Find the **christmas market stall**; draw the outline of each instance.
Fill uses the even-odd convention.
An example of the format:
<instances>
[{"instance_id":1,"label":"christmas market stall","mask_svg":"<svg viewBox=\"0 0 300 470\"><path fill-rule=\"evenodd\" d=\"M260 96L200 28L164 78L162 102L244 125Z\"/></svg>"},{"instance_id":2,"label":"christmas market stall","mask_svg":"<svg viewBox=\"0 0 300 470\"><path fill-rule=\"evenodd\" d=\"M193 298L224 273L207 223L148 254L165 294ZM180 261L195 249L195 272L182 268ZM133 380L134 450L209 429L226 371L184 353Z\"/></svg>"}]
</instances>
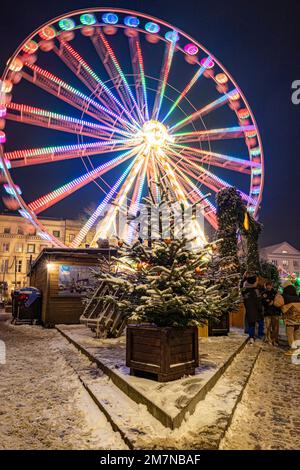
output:
<instances>
[{"instance_id":1,"label":"christmas market stall","mask_svg":"<svg viewBox=\"0 0 300 470\"><path fill-rule=\"evenodd\" d=\"M41 316L43 325L49 327L59 324L74 324L79 323L79 318L83 311L82 297L86 294L93 281L93 270L98 269L101 263L101 259L110 257L114 251L108 248L96 249L46 248L40 254L31 267L30 274L30 285L39 289L42 294L42 309Z\"/></svg>"}]
</instances>

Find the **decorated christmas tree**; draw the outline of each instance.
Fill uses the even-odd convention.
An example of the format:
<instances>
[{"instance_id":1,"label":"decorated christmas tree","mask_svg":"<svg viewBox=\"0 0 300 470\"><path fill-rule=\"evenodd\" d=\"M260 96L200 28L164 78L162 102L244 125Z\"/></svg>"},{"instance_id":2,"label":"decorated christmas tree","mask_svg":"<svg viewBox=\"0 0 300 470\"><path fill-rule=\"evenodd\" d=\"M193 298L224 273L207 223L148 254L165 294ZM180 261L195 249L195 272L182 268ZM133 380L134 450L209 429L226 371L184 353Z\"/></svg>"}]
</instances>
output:
<instances>
[{"instance_id":1,"label":"decorated christmas tree","mask_svg":"<svg viewBox=\"0 0 300 470\"><path fill-rule=\"evenodd\" d=\"M233 187L228 187L218 192L216 197L217 207L218 229L218 238L222 239L220 246L220 251L223 261L223 268L228 272L234 273L238 276L241 271L246 270L259 274L261 270L259 256L258 240L262 229L262 225L254 219L252 215L248 212L246 207L238 190ZM244 239L246 242L246 253L244 266L242 266L238 255L240 242Z\"/></svg>"},{"instance_id":2,"label":"decorated christmas tree","mask_svg":"<svg viewBox=\"0 0 300 470\"><path fill-rule=\"evenodd\" d=\"M98 274L98 282L105 282L109 284L111 295L99 299L105 302L115 304L128 318L138 322L151 323L160 326L182 326L199 325L209 319L216 319L231 307L234 296L233 291L225 292L215 270L216 257L215 252L217 243L210 244L196 251L187 250L187 239L170 239L153 240L150 248L140 241L136 242L132 245L120 242L119 256L115 260L117 268L114 273Z\"/></svg>"}]
</instances>

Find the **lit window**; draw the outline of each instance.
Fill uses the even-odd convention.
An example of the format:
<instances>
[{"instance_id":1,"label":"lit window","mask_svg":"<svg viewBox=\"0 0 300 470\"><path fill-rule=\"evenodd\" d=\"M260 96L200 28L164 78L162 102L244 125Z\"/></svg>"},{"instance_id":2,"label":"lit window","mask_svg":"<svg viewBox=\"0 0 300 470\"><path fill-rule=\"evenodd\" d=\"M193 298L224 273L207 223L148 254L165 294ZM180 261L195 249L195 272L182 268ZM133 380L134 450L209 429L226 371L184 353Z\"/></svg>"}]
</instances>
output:
<instances>
[{"instance_id":1,"label":"lit window","mask_svg":"<svg viewBox=\"0 0 300 470\"><path fill-rule=\"evenodd\" d=\"M73 234L69 234L69 242L72 242L75 238L75 234L71 233Z\"/></svg>"},{"instance_id":2,"label":"lit window","mask_svg":"<svg viewBox=\"0 0 300 470\"><path fill-rule=\"evenodd\" d=\"M271 263L276 266L278 265L278 264L277 260L271 260Z\"/></svg>"},{"instance_id":3,"label":"lit window","mask_svg":"<svg viewBox=\"0 0 300 470\"><path fill-rule=\"evenodd\" d=\"M3 243L2 246L2 251L5 252L9 252L10 248L10 244L8 243Z\"/></svg>"},{"instance_id":4,"label":"lit window","mask_svg":"<svg viewBox=\"0 0 300 470\"><path fill-rule=\"evenodd\" d=\"M283 267L287 268L289 265L289 264L288 260L283 260L282 263Z\"/></svg>"},{"instance_id":5,"label":"lit window","mask_svg":"<svg viewBox=\"0 0 300 470\"><path fill-rule=\"evenodd\" d=\"M282 253L287 253L287 251L286 250L282 250Z\"/></svg>"},{"instance_id":6,"label":"lit window","mask_svg":"<svg viewBox=\"0 0 300 470\"><path fill-rule=\"evenodd\" d=\"M22 260L18 260L17 263L16 269L18 273L21 273L22 271Z\"/></svg>"},{"instance_id":7,"label":"lit window","mask_svg":"<svg viewBox=\"0 0 300 470\"><path fill-rule=\"evenodd\" d=\"M3 273L7 273L8 272L9 260L7 259L3 259L5 260L2 260L1 266L1 270Z\"/></svg>"},{"instance_id":8,"label":"lit window","mask_svg":"<svg viewBox=\"0 0 300 470\"><path fill-rule=\"evenodd\" d=\"M18 253L22 253L23 251L23 244L21 243L16 243L15 248L15 252Z\"/></svg>"},{"instance_id":9,"label":"lit window","mask_svg":"<svg viewBox=\"0 0 300 470\"><path fill-rule=\"evenodd\" d=\"M35 244L28 244L27 247L27 253L35 253Z\"/></svg>"}]
</instances>

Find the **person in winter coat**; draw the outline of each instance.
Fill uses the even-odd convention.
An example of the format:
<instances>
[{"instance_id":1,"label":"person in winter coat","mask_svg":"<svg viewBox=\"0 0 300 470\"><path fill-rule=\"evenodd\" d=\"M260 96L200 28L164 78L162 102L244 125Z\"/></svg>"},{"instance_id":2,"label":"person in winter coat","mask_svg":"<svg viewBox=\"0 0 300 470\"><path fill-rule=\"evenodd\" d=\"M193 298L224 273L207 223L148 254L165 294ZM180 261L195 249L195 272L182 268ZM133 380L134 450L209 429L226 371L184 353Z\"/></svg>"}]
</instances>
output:
<instances>
[{"instance_id":1,"label":"person in winter coat","mask_svg":"<svg viewBox=\"0 0 300 470\"><path fill-rule=\"evenodd\" d=\"M242 292L246 314L246 319L248 326L248 332L250 340L250 344L254 344L255 332L255 327L256 323L259 319L261 310L260 300L257 291L257 278L254 274L253 276L248 276L243 285Z\"/></svg>"},{"instance_id":2,"label":"person in winter coat","mask_svg":"<svg viewBox=\"0 0 300 470\"><path fill-rule=\"evenodd\" d=\"M273 287L272 281L265 282L265 287L261 295L264 313L264 318L266 330L266 335L265 340L270 344L278 346L279 324L279 317L281 313L280 309L274 306L274 301L277 291Z\"/></svg>"},{"instance_id":3,"label":"person in winter coat","mask_svg":"<svg viewBox=\"0 0 300 470\"><path fill-rule=\"evenodd\" d=\"M285 305L281 308L284 314L288 312L290 308L294 307L295 309L300 311L300 299L294 286L290 281L286 281L283 285L283 292L282 294L284 299ZM293 344L296 340L300 340L300 325L290 319L285 320L286 326L286 331L288 342L290 349L284 354L288 355L292 355L294 352Z\"/></svg>"},{"instance_id":4,"label":"person in winter coat","mask_svg":"<svg viewBox=\"0 0 300 470\"><path fill-rule=\"evenodd\" d=\"M262 339L264 336L264 323L263 310L261 300L260 290L258 287L258 279L255 273L252 273L248 271L246 271L243 276L240 284L240 288L243 290L247 283L249 278L251 283L251 279L256 279L257 283L256 292L258 296L259 304L257 320L258 324L258 339ZM247 335L249 333L248 328L248 320L246 315L245 317L245 326L244 331Z\"/></svg>"},{"instance_id":5,"label":"person in winter coat","mask_svg":"<svg viewBox=\"0 0 300 470\"><path fill-rule=\"evenodd\" d=\"M246 270L240 282L240 286L241 292L243 288L245 283L247 282L247 277L250 277L248 276L252 274L247 271ZM247 334L248 334L248 324L246 316L245 315L244 326L244 333Z\"/></svg>"},{"instance_id":6,"label":"person in winter coat","mask_svg":"<svg viewBox=\"0 0 300 470\"><path fill-rule=\"evenodd\" d=\"M290 281L286 281L283 285L283 293L282 293L284 300L285 304L294 303L296 303L300 302L300 299L298 295L295 287Z\"/></svg>"}]
</instances>

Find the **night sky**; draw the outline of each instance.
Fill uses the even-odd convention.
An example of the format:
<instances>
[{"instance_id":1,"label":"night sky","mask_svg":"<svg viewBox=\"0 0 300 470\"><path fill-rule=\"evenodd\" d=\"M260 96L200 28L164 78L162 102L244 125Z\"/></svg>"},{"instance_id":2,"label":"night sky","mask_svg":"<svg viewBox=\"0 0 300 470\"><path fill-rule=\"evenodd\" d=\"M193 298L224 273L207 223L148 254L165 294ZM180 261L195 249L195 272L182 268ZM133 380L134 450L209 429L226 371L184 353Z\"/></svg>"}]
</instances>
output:
<instances>
[{"instance_id":1,"label":"night sky","mask_svg":"<svg viewBox=\"0 0 300 470\"><path fill-rule=\"evenodd\" d=\"M263 246L286 240L300 249L300 220L298 207L300 199L300 173L299 169L300 147L300 105L294 105L291 100L291 85L294 80L300 80L299 31L300 5L293 2L282 2L281 6L267 2L255 1L247 2L186 0L182 2L168 0L104 1L98 2L73 0L72 2L52 0L46 1L8 2L1 7L1 43L0 54L1 72L6 61L26 36L43 23L62 13L81 8L111 5L135 10L150 14L168 22L189 34L201 43L219 59L233 76L244 93L256 118L261 135L265 154L265 182L263 198L259 218L264 225L264 230L260 241ZM16 142L21 136L17 133L14 148L38 146L27 141L30 137L22 135L23 142ZM85 193L88 201L89 189L85 188L82 195L75 195L71 206L76 207ZM47 187L47 177L53 170L44 170L39 179L43 179L46 189L52 190L51 186ZM37 197L39 189L39 184L32 181L30 197ZM56 214L53 210L49 215L65 216L70 215L59 213L59 207ZM41 133L44 143L49 133ZM26 178L34 178L27 173ZM54 145L50 140L47 145Z\"/></svg>"}]
</instances>

